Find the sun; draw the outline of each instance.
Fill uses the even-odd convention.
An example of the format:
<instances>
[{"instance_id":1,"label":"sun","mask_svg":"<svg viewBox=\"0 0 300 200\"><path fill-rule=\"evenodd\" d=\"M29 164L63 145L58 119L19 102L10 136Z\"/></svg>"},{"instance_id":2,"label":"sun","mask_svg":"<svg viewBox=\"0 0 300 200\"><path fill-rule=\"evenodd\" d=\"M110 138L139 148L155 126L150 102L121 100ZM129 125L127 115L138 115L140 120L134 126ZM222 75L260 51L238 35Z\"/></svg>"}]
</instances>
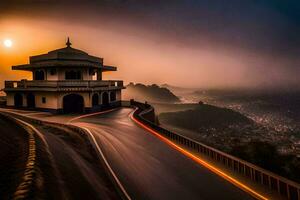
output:
<instances>
[{"instance_id":1,"label":"sun","mask_svg":"<svg viewBox=\"0 0 300 200\"><path fill-rule=\"evenodd\" d=\"M4 46L8 48L12 47L13 44L12 40L8 39L5 39L3 42Z\"/></svg>"}]
</instances>

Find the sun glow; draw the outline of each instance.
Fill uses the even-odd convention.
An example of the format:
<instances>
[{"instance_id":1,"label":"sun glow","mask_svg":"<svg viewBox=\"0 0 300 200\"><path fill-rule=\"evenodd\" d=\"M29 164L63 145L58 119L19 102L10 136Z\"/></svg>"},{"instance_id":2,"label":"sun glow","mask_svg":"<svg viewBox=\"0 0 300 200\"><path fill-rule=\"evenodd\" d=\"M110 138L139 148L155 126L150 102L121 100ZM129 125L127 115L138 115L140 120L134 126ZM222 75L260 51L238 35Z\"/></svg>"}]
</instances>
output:
<instances>
[{"instance_id":1,"label":"sun glow","mask_svg":"<svg viewBox=\"0 0 300 200\"><path fill-rule=\"evenodd\" d=\"M8 48L12 47L13 44L12 40L8 39L5 39L3 42L4 46Z\"/></svg>"}]
</instances>

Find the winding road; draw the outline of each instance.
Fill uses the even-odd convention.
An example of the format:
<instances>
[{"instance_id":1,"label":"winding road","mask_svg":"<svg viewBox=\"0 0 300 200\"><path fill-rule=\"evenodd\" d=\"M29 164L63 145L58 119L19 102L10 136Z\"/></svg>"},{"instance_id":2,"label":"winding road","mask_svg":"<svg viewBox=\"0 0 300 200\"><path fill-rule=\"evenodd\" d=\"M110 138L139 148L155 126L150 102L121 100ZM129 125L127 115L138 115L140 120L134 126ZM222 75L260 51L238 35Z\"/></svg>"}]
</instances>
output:
<instances>
[{"instance_id":1,"label":"winding road","mask_svg":"<svg viewBox=\"0 0 300 200\"><path fill-rule=\"evenodd\" d=\"M122 108L111 112L99 115L88 116L72 120L72 124L88 129L94 137L111 167L114 172L132 199L204 199L253 199L253 197L212 172L169 146L137 125L131 120L130 116L133 110L128 108Z\"/></svg>"}]
</instances>

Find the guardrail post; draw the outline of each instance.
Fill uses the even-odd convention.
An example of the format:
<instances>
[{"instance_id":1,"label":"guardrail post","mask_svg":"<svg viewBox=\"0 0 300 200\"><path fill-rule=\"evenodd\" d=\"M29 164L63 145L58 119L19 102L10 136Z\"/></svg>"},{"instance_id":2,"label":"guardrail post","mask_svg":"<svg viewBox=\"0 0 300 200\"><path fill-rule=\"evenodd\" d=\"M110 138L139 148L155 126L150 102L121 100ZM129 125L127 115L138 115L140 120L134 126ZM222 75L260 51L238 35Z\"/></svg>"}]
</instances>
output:
<instances>
[{"instance_id":1,"label":"guardrail post","mask_svg":"<svg viewBox=\"0 0 300 200\"><path fill-rule=\"evenodd\" d=\"M290 199L290 195L289 186L290 185L286 184L287 195L288 199Z\"/></svg>"},{"instance_id":2,"label":"guardrail post","mask_svg":"<svg viewBox=\"0 0 300 200\"><path fill-rule=\"evenodd\" d=\"M243 164L243 173L246 177L246 166L247 165Z\"/></svg>"},{"instance_id":3,"label":"guardrail post","mask_svg":"<svg viewBox=\"0 0 300 200\"><path fill-rule=\"evenodd\" d=\"M241 172L243 175L246 174L245 164L243 163L241 163L242 168Z\"/></svg>"},{"instance_id":4,"label":"guardrail post","mask_svg":"<svg viewBox=\"0 0 300 200\"><path fill-rule=\"evenodd\" d=\"M275 179L277 180L277 190L280 195L280 186L279 179Z\"/></svg>"}]
</instances>

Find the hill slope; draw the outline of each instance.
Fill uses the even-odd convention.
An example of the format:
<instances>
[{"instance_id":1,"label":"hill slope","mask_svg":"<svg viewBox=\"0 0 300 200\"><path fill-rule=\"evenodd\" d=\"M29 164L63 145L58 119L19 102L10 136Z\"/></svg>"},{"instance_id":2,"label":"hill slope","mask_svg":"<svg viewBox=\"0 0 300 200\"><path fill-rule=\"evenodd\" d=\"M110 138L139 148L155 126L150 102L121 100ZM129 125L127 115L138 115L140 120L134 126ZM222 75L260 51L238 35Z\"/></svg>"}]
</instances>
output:
<instances>
[{"instance_id":1,"label":"hill slope","mask_svg":"<svg viewBox=\"0 0 300 200\"><path fill-rule=\"evenodd\" d=\"M154 102L174 103L180 101L178 97L174 95L171 91L166 88L160 87L159 86L154 84L152 85L145 85L137 83L137 84L130 83L130 84L126 86L126 90L123 93L123 99L136 99L134 100L145 102L143 101Z\"/></svg>"},{"instance_id":2,"label":"hill slope","mask_svg":"<svg viewBox=\"0 0 300 200\"><path fill-rule=\"evenodd\" d=\"M159 118L160 122L176 126L176 127L183 128L195 131L201 128L213 128L217 129L226 127L230 126L251 124L253 122L243 115L239 113L229 109L216 107L209 105L200 105L195 109L176 112L171 112L159 114Z\"/></svg>"}]
</instances>

